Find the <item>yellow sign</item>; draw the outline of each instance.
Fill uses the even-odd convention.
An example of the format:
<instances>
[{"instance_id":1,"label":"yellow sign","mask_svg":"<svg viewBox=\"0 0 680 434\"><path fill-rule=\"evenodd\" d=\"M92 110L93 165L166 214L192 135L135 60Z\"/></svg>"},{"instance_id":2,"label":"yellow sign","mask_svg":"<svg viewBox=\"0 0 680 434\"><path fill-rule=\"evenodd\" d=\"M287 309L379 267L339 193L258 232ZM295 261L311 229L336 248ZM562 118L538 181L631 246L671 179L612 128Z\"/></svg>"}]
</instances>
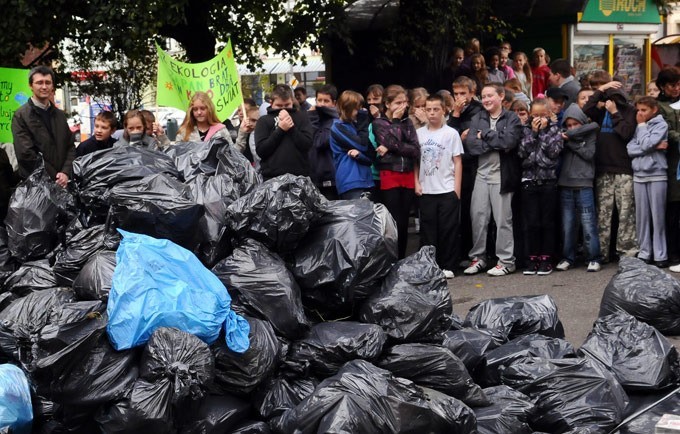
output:
<instances>
[{"instance_id":1,"label":"yellow sign","mask_svg":"<svg viewBox=\"0 0 680 434\"><path fill-rule=\"evenodd\" d=\"M661 22L658 10L653 0L589 0L580 19L581 22L622 23L644 23L657 24Z\"/></svg>"}]
</instances>

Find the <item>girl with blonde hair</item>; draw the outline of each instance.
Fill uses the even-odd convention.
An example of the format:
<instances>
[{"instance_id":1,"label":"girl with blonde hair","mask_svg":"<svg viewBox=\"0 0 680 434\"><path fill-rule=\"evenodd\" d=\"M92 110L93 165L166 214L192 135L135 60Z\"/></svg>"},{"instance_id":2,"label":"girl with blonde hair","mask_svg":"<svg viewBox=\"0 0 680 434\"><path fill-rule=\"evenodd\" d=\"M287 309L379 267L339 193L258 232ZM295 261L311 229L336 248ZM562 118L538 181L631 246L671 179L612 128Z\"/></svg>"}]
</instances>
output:
<instances>
[{"instance_id":1,"label":"girl with blonde hair","mask_svg":"<svg viewBox=\"0 0 680 434\"><path fill-rule=\"evenodd\" d=\"M189 141L193 142L208 141L213 138L223 138L232 144L230 135L225 125L221 123L217 117L214 105L207 93L199 91L195 93L191 100L184 120L178 131L177 137L182 141Z\"/></svg>"}]
</instances>

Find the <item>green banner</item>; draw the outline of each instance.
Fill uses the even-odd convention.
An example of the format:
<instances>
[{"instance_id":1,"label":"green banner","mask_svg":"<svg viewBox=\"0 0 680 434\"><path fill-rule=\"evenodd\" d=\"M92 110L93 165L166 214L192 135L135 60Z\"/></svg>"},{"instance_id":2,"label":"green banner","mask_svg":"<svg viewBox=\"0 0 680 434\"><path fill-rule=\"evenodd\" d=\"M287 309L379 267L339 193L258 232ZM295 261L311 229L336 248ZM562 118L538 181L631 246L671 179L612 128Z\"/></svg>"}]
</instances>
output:
<instances>
[{"instance_id":1,"label":"green banner","mask_svg":"<svg viewBox=\"0 0 680 434\"><path fill-rule=\"evenodd\" d=\"M29 70L8 68L0 68L0 143L12 143L13 139L11 129L11 124L14 113L19 107L28 101L32 93L28 80Z\"/></svg>"},{"instance_id":2,"label":"green banner","mask_svg":"<svg viewBox=\"0 0 680 434\"><path fill-rule=\"evenodd\" d=\"M609 23L638 23L657 24L661 22L659 13L656 5L653 0L589 0L580 20L582 22Z\"/></svg>"},{"instance_id":3,"label":"green banner","mask_svg":"<svg viewBox=\"0 0 680 434\"><path fill-rule=\"evenodd\" d=\"M230 39L225 48L214 58L205 62L193 64L177 61L157 46L159 59L157 81L157 104L161 106L169 106L184 110L188 109L191 98L198 91L206 92L211 98L216 108L217 116L221 121L231 117L243 100L236 63L234 58Z\"/></svg>"}]
</instances>

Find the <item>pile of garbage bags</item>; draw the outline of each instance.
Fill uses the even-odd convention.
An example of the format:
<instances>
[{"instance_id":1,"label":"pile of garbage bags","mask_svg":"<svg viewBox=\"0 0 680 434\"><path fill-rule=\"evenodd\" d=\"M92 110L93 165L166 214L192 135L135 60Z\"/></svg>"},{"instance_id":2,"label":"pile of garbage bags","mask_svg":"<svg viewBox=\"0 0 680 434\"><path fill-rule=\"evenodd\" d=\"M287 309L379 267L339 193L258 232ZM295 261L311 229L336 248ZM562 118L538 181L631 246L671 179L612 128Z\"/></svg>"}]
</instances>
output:
<instances>
[{"instance_id":1,"label":"pile of garbage bags","mask_svg":"<svg viewBox=\"0 0 680 434\"><path fill-rule=\"evenodd\" d=\"M606 290L601 316L579 350L567 342L554 300L544 295L490 299L475 305L463 320L453 314L450 287L436 263L434 247L428 246L398 261L396 225L384 206L366 200L326 201L308 178L286 175L262 182L250 164L225 141L218 139L205 143L179 143L164 153L130 147L95 152L74 161L74 180L66 190L56 189L39 169L18 187L4 227L0 228L0 432L207 433L307 433L336 432L369 433L607 433L646 403L638 395L661 396L677 386L680 372L676 349L661 335L673 329L676 284L637 262L625 263ZM654 282L657 293L640 295L631 290L641 276ZM630 425L650 426L643 416Z\"/></svg>"}]
</instances>

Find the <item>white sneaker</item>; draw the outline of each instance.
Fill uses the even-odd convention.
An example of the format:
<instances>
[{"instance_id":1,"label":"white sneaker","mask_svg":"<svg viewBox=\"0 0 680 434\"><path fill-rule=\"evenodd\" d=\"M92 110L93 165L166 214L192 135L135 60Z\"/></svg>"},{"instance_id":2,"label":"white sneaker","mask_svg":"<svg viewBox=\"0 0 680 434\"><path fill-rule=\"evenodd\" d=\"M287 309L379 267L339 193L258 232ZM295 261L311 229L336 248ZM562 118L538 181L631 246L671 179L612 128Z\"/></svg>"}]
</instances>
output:
<instances>
[{"instance_id":1,"label":"white sneaker","mask_svg":"<svg viewBox=\"0 0 680 434\"><path fill-rule=\"evenodd\" d=\"M601 266L598 262L594 261L591 261L588 266L587 269L588 272L597 272L601 270Z\"/></svg>"},{"instance_id":2,"label":"white sneaker","mask_svg":"<svg viewBox=\"0 0 680 434\"><path fill-rule=\"evenodd\" d=\"M472 275L476 274L486 268L486 262L480 259L475 259L470 263L469 267L464 270L464 274L468 275Z\"/></svg>"},{"instance_id":3,"label":"white sneaker","mask_svg":"<svg viewBox=\"0 0 680 434\"><path fill-rule=\"evenodd\" d=\"M565 259L559 262L559 263L555 268L560 271L566 271L570 269L571 267L571 263Z\"/></svg>"},{"instance_id":4,"label":"white sneaker","mask_svg":"<svg viewBox=\"0 0 680 434\"><path fill-rule=\"evenodd\" d=\"M675 265L671 266L668 268L670 272L680 273L680 264Z\"/></svg>"},{"instance_id":5,"label":"white sneaker","mask_svg":"<svg viewBox=\"0 0 680 434\"><path fill-rule=\"evenodd\" d=\"M452 271L444 269L442 270L446 278L447 279L451 279L455 277L455 275Z\"/></svg>"},{"instance_id":6,"label":"white sneaker","mask_svg":"<svg viewBox=\"0 0 680 434\"><path fill-rule=\"evenodd\" d=\"M502 276L507 275L513 273L516 269L516 268L514 264L506 265L499 263L494 267L487 271L487 274L493 276Z\"/></svg>"}]
</instances>

